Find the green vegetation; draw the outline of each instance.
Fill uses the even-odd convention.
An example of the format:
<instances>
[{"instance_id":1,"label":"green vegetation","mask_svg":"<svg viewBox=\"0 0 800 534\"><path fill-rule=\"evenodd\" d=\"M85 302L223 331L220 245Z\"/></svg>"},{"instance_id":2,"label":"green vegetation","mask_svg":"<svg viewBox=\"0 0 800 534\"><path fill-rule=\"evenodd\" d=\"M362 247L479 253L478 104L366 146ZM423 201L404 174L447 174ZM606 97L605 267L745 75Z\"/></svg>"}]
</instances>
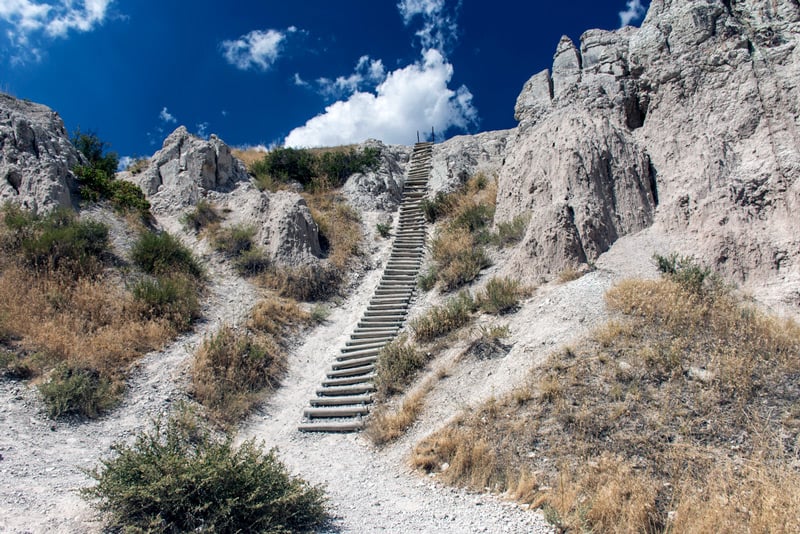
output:
<instances>
[{"instance_id":1,"label":"green vegetation","mask_svg":"<svg viewBox=\"0 0 800 534\"><path fill-rule=\"evenodd\" d=\"M150 205L140 188L132 183L115 179L119 159L115 152L106 152L108 145L104 142L94 133L82 133L78 129L72 137L72 143L87 159L89 165L79 165L72 169L78 179L81 195L84 200L95 202L102 199L108 199L114 207L122 211L134 211L144 217L148 217Z\"/></svg>"},{"instance_id":2,"label":"green vegetation","mask_svg":"<svg viewBox=\"0 0 800 534\"><path fill-rule=\"evenodd\" d=\"M475 301L467 291L463 291L456 296L449 299L444 305L431 308L428 312L410 322L409 326L413 333L416 340L423 342L432 341L461 327L469 322L477 308Z\"/></svg>"},{"instance_id":3,"label":"green vegetation","mask_svg":"<svg viewBox=\"0 0 800 534\"><path fill-rule=\"evenodd\" d=\"M197 233L203 230L214 227L221 222L222 218L214 206L210 202L201 199L196 205L194 209L186 213L182 216L181 221L186 229Z\"/></svg>"},{"instance_id":4,"label":"green vegetation","mask_svg":"<svg viewBox=\"0 0 800 534\"><path fill-rule=\"evenodd\" d=\"M518 281L509 278L493 277L486 284L482 292L478 295L477 302L478 307L484 312L492 314L501 314L510 312L516 308L523 293L523 289Z\"/></svg>"},{"instance_id":5,"label":"green vegetation","mask_svg":"<svg viewBox=\"0 0 800 534\"><path fill-rule=\"evenodd\" d=\"M388 238L390 235L391 229L391 225L384 223L377 223L376 228L377 231L379 235L383 238Z\"/></svg>"},{"instance_id":6,"label":"green vegetation","mask_svg":"<svg viewBox=\"0 0 800 534\"><path fill-rule=\"evenodd\" d=\"M662 274L674 281L688 290L696 293L711 292L721 289L721 281L711 269L700 265L691 257L685 256L681 256L676 253L673 253L668 256L654 255L653 259L657 267Z\"/></svg>"},{"instance_id":7,"label":"green vegetation","mask_svg":"<svg viewBox=\"0 0 800 534\"><path fill-rule=\"evenodd\" d=\"M379 393L384 396L401 392L413 381L419 370L423 368L430 358L414 344L408 340L406 336L401 336L382 348L379 354L375 366L376 371L375 386Z\"/></svg>"},{"instance_id":8,"label":"green vegetation","mask_svg":"<svg viewBox=\"0 0 800 534\"><path fill-rule=\"evenodd\" d=\"M375 148L366 148L359 152L352 148L317 150L300 149L279 147L267 152L263 159L252 164L249 169L256 176L256 183L263 189L272 189L279 184L295 181L311 190L325 190L341 186L350 175L376 169L380 164L380 151Z\"/></svg>"},{"instance_id":9,"label":"green vegetation","mask_svg":"<svg viewBox=\"0 0 800 534\"><path fill-rule=\"evenodd\" d=\"M215 232L213 239L214 247L228 258L232 260L238 272L243 275L254 276L265 272L269 267L269 261L265 251L255 245L253 241L256 230L251 226L238 225L222 228Z\"/></svg>"},{"instance_id":10,"label":"green vegetation","mask_svg":"<svg viewBox=\"0 0 800 534\"><path fill-rule=\"evenodd\" d=\"M144 319L154 319L163 318L170 322L176 330L181 331L188 330L192 323L202 315L199 301L197 284L185 275L175 274L149 278L144 278L132 285L131 292L136 302L139 313Z\"/></svg>"},{"instance_id":11,"label":"green vegetation","mask_svg":"<svg viewBox=\"0 0 800 534\"><path fill-rule=\"evenodd\" d=\"M82 490L82 496L110 517L110 529L128 532L268 532L272 533L309 532L321 527L327 520L326 500L323 489L291 475L278 459L274 450L265 452L262 445L247 440L237 448L231 438L217 438L193 418L180 414L164 422L155 422L154 427L139 433L132 444L118 443L112 447L114 455L101 461L101 465L87 473L96 481L95 485Z\"/></svg>"},{"instance_id":12,"label":"green vegetation","mask_svg":"<svg viewBox=\"0 0 800 534\"><path fill-rule=\"evenodd\" d=\"M100 374L97 370L87 366L62 363L54 369L49 380L39 386L39 390L47 407L49 416L55 418L67 415L77 415L82 417L95 418L112 407L119 399L119 385L114 385L110 379Z\"/></svg>"},{"instance_id":13,"label":"green vegetation","mask_svg":"<svg viewBox=\"0 0 800 534\"><path fill-rule=\"evenodd\" d=\"M203 270L188 248L183 245L178 239L166 232L157 233L149 232L143 232L133 247L131 255L134 263L147 273L156 276L163 276L181 273L200 279L203 275Z\"/></svg>"},{"instance_id":14,"label":"green vegetation","mask_svg":"<svg viewBox=\"0 0 800 534\"><path fill-rule=\"evenodd\" d=\"M74 278L97 275L102 269L104 256L108 249L108 230L106 226L94 221L80 221L72 210L64 209L56 210L45 216L34 215L17 207L7 206L4 210L4 221L7 231L3 241L3 247L10 252L18 254L24 265L39 272L57 272L66 274Z\"/></svg>"},{"instance_id":15,"label":"green vegetation","mask_svg":"<svg viewBox=\"0 0 800 534\"><path fill-rule=\"evenodd\" d=\"M511 221L497 224L497 231L491 235L491 242L496 245L502 248L514 245L522 240L527 229L530 218L530 214L524 214L514 218Z\"/></svg>"},{"instance_id":16,"label":"green vegetation","mask_svg":"<svg viewBox=\"0 0 800 534\"><path fill-rule=\"evenodd\" d=\"M460 288L476 279L484 268L492 264L483 246L492 240L488 228L493 218L496 195L496 182L488 180L483 174L476 174L461 189L446 195L438 194L434 200L423 203L423 210L430 221L443 219L442 227L431 241L430 248L433 265L431 269L420 282L422 288L432 288L438 283L443 291L450 291Z\"/></svg>"},{"instance_id":17,"label":"green vegetation","mask_svg":"<svg viewBox=\"0 0 800 534\"><path fill-rule=\"evenodd\" d=\"M239 420L256 404L264 390L276 388L286 368L286 357L280 346L270 337L252 335L249 331L223 327L219 332L204 341L195 356L192 393L199 402L208 408L216 420L224 424L231 424Z\"/></svg>"}]
</instances>

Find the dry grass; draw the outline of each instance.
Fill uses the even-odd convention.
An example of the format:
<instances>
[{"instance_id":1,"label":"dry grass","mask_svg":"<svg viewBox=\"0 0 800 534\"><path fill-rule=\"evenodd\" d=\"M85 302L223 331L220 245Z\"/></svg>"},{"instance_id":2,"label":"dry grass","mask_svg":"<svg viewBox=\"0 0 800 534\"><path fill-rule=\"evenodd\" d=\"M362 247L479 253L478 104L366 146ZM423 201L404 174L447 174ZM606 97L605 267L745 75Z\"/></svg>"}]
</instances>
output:
<instances>
[{"instance_id":1,"label":"dry grass","mask_svg":"<svg viewBox=\"0 0 800 534\"><path fill-rule=\"evenodd\" d=\"M469 323L477 306L471 295L467 291L463 291L440 306L434 306L423 315L411 321L409 327L414 334L416 340L422 342L429 342L456 330Z\"/></svg>"},{"instance_id":2,"label":"dry grass","mask_svg":"<svg viewBox=\"0 0 800 534\"><path fill-rule=\"evenodd\" d=\"M366 435L375 445L382 446L394 441L403 435L413 424L417 420L425 406L425 399L434 386L434 378L429 378L413 390L405 395L399 405L393 409L386 405L382 405L371 414L366 430Z\"/></svg>"},{"instance_id":3,"label":"dry grass","mask_svg":"<svg viewBox=\"0 0 800 534\"><path fill-rule=\"evenodd\" d=\"M561 271L558 276L558 283L565 283L576 280L582 277L587 272L573 267L568 267Z\"/></svg>"},{"instance_id":4,"label":"dry grass","mask_svg":"<svg viewBox=\"0 0 800 534\"><path fill-rule=\"evenodd\" d=\"M362 230L360 215L344 199L337 191L322 191L314 193L307 193L303 195L311 211L312 217L319 227L321 244L328 252L328 259L334 267L341 270L350 268L354 259L363 254L364 234Z\"/></svg>"},{"instance_id":5,"label":"dry grass","mask_svg":"<svg viewBox=\"0 0 800 534\"><path fill-rule=\"evenodd\" d=\"M557 352L519 390L461 415L456 421L419 443L412 463L450 483L505 492L543 509L550 521L567 530L605 532L798 532L800 489L796 459L800 453L800 327L795 323L768 317L717 286L713 291L668 280L623 282L607 293L608 307L620 316L580 345Z\"/></svg>"},{"instance_id":6,"label":"dry grass","mask_svg":"<svg viewBox=\"0 0 800 534\"><path fill-rule=\"evenodd\" d=\"M259 148L235 149L237 148L231 150L232 155L244 162L248 170L255 163L263 159L266 153L265 151Z\"/></svg>"},{"instance_id":7,"label":"dry grass","mask_svg":"<svg viewBox=\"0 0 800 534\"><path fill-rule=\"evenodd\" d=\"M311 315L300 308L297 302L272 296L261 300L253 309L246 327L237 329L225 326L216 334L206 339L196 353L192 371L192 393L197 400L206 407L214 420L225 427L235 424L254 409L271 392L277 388L286 369L286 351L296 332L311 323Z\"/></svg>"}]
</instances>

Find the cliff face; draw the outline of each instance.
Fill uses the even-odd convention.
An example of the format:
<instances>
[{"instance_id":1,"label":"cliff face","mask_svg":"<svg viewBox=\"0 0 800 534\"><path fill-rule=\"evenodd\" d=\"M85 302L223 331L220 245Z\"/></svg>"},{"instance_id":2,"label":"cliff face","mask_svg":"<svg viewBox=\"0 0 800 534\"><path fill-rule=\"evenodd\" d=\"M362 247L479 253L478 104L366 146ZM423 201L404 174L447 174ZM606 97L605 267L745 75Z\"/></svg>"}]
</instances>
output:
<instances>
[{"instance_id":1,"label":"cliff face","mask_svg":"<svg viewBox=\"0 0 800 534\"><path fill-rule=\"evenodd\" d=\"M798 98L800 6L796 0L702 0L654 0L642 27L610 31L590 30L583 35L578 48L565 36L558 45L551 70L534 75L525 85L514 109L520 124L509 146L499 178L497 221L502 222L526 212L532 212L530 227L512 263L530 279L556 272L570 264L595 259L620 236L655 224L669 234L686 235L684 253L693 254L738 278L782 276L800 280L800 234L797 230L797 209L800 202L800 144Z\"/></svg>"}]
</instances>

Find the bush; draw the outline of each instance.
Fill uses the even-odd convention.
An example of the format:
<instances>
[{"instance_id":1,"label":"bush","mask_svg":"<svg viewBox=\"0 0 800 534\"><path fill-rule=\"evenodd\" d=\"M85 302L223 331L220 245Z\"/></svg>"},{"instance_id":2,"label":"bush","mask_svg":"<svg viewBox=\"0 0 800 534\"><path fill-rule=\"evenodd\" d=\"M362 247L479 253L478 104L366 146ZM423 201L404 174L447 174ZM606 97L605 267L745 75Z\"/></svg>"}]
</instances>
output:
<instances>
[{"instance_id":1,"label":"bush","mask_svg":"<svg viewBox=\"0 0 800 534\"><path fill-rule=\"evenodd\" d=\"M313 320L308 312L304 310L294 301L270 297L259 302L253 309L248 326L258 332L268 334L282 342L294 331L300 326L308 325Z\"/></svg>"},{"instance_id":2,"label":"bush","mask_svg":"<svg viewBox=\"0 0 800 534\"><path fill-rule=\"evenodd\" d=\"M340 271L331 266L319 265L305 265L297 268L286 267L282 268L275 268L265 274L265 280L268 285L277 291L280 296L306 302L326 300L334 296L337 292L342 280Z\"/></svg>"},{"instance_id":3,"label":"bush","mask_svg":"<svg viewBox=\"0 0 800 534\"><path fill-rule=\"evenodd\" d=\"M419 275L418 280L418 286L424 291L428 291L432 290L435 286L438 276L438 271L434 268L430 268L426 273Z\"/></svg>"},{"instance_id":4,"label":"bush","mask_svg":"<svg viewBox=\"0 0 800 534\"><path fill-rule=\"evenodd\" d=\"M465 325L471 320L472 314L476 309L476 303L467 291L463 291L456 296L449 299L444 305L431 308L426 314L411 321L410 328L414 333L415 339L422 342L431 341L441 336L449 333Z\"/></svg>"},{"instance_id":5,"label":"bush","mask_svg":"<svg viewBox=\"0 0 800 534\"><path fill-rule=\"evenodd\" d=\"M263 189L272 189L276 182L283 183L295 181L309 189L321 191L341 186L347 178L353 174L377 169L380 164L380 151L376 148L366 148L360 152L351 149L327 149L320 151L282 147L269 151L263 158L250 166L250 171L255 175L257 184Z\"/></svg>"},{"instance_id":6,"label":"bush","mask_svg":"<svg viewBox=\"0 0 800 534\"><path fill-rule=\"evenodd\" d=\"M5 212L4 221L10 233L5 244L7 248L13 251L19 251L25 264L39 271L64 271L76 277L98 274L102 266L102 257L108 250L108 228L100 222L78 220L75 213L67 209L56 210L44 217L24 212L18 208L8 207Z\"/></svg>"},{"instance_id":7,"label":"bush","mask_svg":"<svg viewBox=\"0 0 800 534\"><path fill-rule=\"evenodd\" d=\"M193 368L193 394L201 404L207 407L216 419L224 424L234 423L247 414L260 399L260 395L263 390L276 388L286 368L286 356L271 337L263 336L257 337L245 330L235 330L229 327L223 327L217 334L205 340L197 352Z\"/></svg>"},{"instance_id":8,"label":"bush","mask_svg":"<svg viewBox=\"0 0 800 534\"><path fill-rule=\"evenodd\" d=\"M132 294L139 307L139 311L142 316L148 319L162 318L167 320L179 331L188 329L192 322L200 317L200 305L195 284L184 275L178 274L170 276L163 276L156 278L145 278L134 284L131 289Z\"/></svg>"},{"instance_id":9,"label":"bush","mask_svg":"<svg viewBox=\"0 0 800 534\"><path fill-rule=\"evenodd\" d=\"M119 163L118 153L114 152L107 152L107 149L110 145L100 139L96 133L91 131L84 133L77 129L73 134L71 141L75 148L85 156L88 161L91 168L96 169L104 174L108 177L113 177L117 170Z\"/></svg>"},{"instance_id":10,"label":"bush","mask_svg":"<svg viewBox=\"0 0 800 534\"><path fill-rule=\"evenodd\" d=\"M391 228L392 227L388 224L382 223L378 223L377 222L376 229L378 233L382 238L386 238L390 236Z\"/></svg>"},{"instance_id":11,"label":"bush","mask_svg":"<svg viewBox=\"0 0 800 534\"><path fill-rule=\"evenodd\" d=\"M522 295L521 287L519 282L515 280L507 278L494 277L488 281L486 285L476 301L482 311L492 314L501 314L506 313L516 308Z\"/></svg>"},{"instance_id":12,"label":"bush","mask_svg":"<svg viewBox=\"0 0 800 534\"><path fill-rule=\"evenodd\" d=\"M326 501L323 490L291 475L278 459L274 450L267 452L253 441L246 441L237 448L231 438L218 439L197 424L187 424L174 417L165 423L156 422L153 429L140 432L132 444L118 443L112 446L115 456L101 461L101 466L87 473L97 484L81 490L81 494L101 511L110 514L112 529L130 532L306 532L321 526L327 520Z\"/></svg>"},{"instance_id":13,"label":"bush","mask_svg":"<svg viewBox=\"0 0 800 534\"><path fill-rule=\"evenodd\" d=\"M420 203L420 207L428 223L433 223L440 218L450 213L453 207L453 197L442 192L438 192L433 199L424 198Z\"/></svg>"},{"instance_id":14,"label":"bush","mask_svg":"<svg viewBox=\"0 0 800 534\"><path fill-rule=\"evenodd\" d=\"M47 407L49 416L56 418L66 415L77 415L90 418L94 418L110 408L118 401L119 388L115 387L111 380L103 376L96 370L88 366L64 363L55 368L49 381L40 385L39 390Z\"/></svg>"},{"instance_id":15,"label":"bush","mask_svg":"<svg viewBox=\"0 0 800 534\"><path fill-rule=\"evenodd\" d=\"M721 283L719 279L710 268L698 264L692 257L686 256L680 256L676 253L673 253L668 256L663 256L655 254L653 258L659 271L668 278L674 281L689 291L699 294L706 292L710 292L720 288Z\"/></svg>"},{"instance_id":16,"label":"bush","mask_svg":"<svg viewBox=\"0 0 800 534\"><path fill-rule=\"evenodd\" d=\"M376 373L375 386L380 395L384 396L401 392L411 383L419 370L423 368L429 359L427 355L418 349L414 344L409 342L405 336L402 336L383 347L378 356L375 366Z\"/></svg>"},{"instance_id":17,"label":"bush","mask_svg":"<svg viewBox=\"0 0 800 534\"><path fill-rule=\"evenodd\" d=\"M240 254L234 261L234 266L239 273L244 276L256 276L265 272L270 268L270 261L264 250L258 247L254 247Z\"/></svg>"},{"instance_id":18,"label":"bush","mask_svg":"<svg viewBox=\"0 0 800 534\"><path fill-rule=\"evenodd\" d=\"M186 228L196 233L211 226L219 223L222 219L214 206L206 200L199 200L194 209L188 212L182 216L181 221Z\"/></svg>"},{"instance_id":19,"label":"bush","mask_svg":"<svg viewBox=\"0 0 800 534\"><path fill-rule=\"evenodd\" d=\"M134 211L145 217L149 215L150 205L140 187L134 183L115 179L113 174L108 174L102 169L90 166L76 166L73 170L78 180L81 196L85 201L96 202L103 199L109 199L113 206L120 211Z\"/></svg>"},{"instance_id":20,"label":"bush","mask_svg":"<svg viewBox=\"0 0 800 534\"><path fill-rule=\"evenodd\" d=\"M474 237L464 229L452 229L436 235L430 243L431 256L436 264L437 279L441 282L443 291L451 291L473 281L479 276L482 269L492 264L483 247L476 245Z\"/></svg>"},{"instance_id":21,"label":"bush","mask_svg":"<svg viewBox=\"0 0 800 534\"><path fill-rule=\"evenodd\" d=\"M214 237L214 243L215 249L229 258L235 258L252 249L253 245L253 239L255 235L255 228L251 226L239 225L224 228L219 230Z\"/></svg>"},{"instance_id":22,"label":"bush","mask_svg":"<svg viewBox=\"0 0 800 534\"><path fill-rule=\"evenodd\" d=\"M144 232L133 246L131 255L133 262L147 273L158 276L163 275L170 275L177 272L189 275L195 278L200 278L203 274L202 270L189 249L184 246L178 239L166 232L156 233Z\"/></svg>"}]
</instances>

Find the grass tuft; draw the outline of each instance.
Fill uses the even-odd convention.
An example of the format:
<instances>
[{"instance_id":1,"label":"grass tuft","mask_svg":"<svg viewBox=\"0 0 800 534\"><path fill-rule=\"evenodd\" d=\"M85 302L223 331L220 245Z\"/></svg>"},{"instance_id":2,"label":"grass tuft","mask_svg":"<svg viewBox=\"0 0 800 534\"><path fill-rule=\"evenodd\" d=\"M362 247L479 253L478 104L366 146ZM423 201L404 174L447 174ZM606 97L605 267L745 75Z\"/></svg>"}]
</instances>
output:
<instances>
[{"instance_id":1,"label":"grass tuft","mask_svg":"<svg viewBox=\"0 0 800 534\"><path fill-rule=\"evenodd\" d=\"M477 305L484 312L497 315L508 313L514 310L518 307L520 299L523 296L524 292L519 281L508 278L494 277L487 282L477 299Z\"/></svg>"},{"instance_id":2,"label":"grass tuft","mask_svg":"<svg viewBox=\"0 0 800 534\"><path fill-rule=\"evenodd\" d=\"M476 308L476 303L468 291L463 291L456 296L451 298L441 306L433 307L426 313L410 322L409 326L416 340L422 342L432 341L457 329L469 323Z\"/></svg>"},{"instance_id":3,"label":"grass tuft","mask_svg":"<svg viewBox=\"0 0 800 534\"><path fill-rule=\"evenodd\" d=\"M418 372L425 366L429 359L428 355L420 350L417 346L408 340L406 336L401 336L385 346L379 354L375 367L376 376L375 385L378 392L383 397L402 392L413 380Z\"/></svg>"}]
</instances>

